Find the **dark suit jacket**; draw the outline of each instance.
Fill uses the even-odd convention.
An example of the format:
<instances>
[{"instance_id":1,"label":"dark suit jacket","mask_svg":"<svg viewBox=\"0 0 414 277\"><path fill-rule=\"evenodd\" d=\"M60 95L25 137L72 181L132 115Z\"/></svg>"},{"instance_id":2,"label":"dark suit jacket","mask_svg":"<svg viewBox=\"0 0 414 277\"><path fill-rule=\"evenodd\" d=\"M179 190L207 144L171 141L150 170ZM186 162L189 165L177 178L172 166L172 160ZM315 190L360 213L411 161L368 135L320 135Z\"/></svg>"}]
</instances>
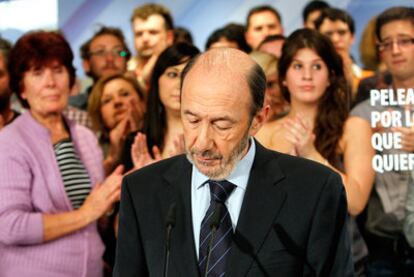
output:
<instances>
[{"instance_id":1,"label":"dark suit jacket","mask_svg":"<svg viewBox=\"0 0 414 277\"><path fill-rule=\"evenodd\" d=\"M343 186L339 175L318 163L267 150L256 142L256 154L243 201L231 251L229 255L226 276L353 276L353 269L349 239L346 228L347 205ZM123 181L120 214L119 233L114 276L163 276L165 241L165 219L172 202L176 202L176 223L171 235L171 250L168 276L200 276L198 269L192 229L191 198L191 177L192 165L181 155L146 167L125 177Z\"/></svg>"}]
</instances>

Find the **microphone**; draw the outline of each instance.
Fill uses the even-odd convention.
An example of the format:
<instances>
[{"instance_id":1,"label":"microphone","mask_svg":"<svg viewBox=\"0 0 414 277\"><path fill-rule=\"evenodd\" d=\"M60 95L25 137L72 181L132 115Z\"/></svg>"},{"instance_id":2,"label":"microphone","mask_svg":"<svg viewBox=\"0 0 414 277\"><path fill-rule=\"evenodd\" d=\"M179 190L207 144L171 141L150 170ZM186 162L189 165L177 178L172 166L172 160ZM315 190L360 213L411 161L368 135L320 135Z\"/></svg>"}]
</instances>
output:
<instances>
[{"instance_id":1,"label":"microphone","mask_svg":"<svg viewBox=\"0 0 414 277\"><path fill-rule=\"evenodd\" d=\"M258 266L258 267L263 274L263 276L269 277L271 276L267 273L262 264L258 259L256 254L255 253L254 248L248 240L236 229L236 230L233 236L233 240L240 250L251 257L252 257Z\"/></svg>"},{"instance_id":2,"label":"microphone","mask_svg":"<svg viewBox=\"0 0 414 277\"><path fill-rule=\"evenodd\" d=\"M164 277L168 277L168 271L169 261L171 241L171 232L176 222L176 204L174 201L169 207L165 221L166 231L166 243L164 261Z\"/></svg>"},{"instance_id":3,"label":"microphone","mask_svg":"<svg viewBox=\"0 0 414 277\"><path fill-rule=\"evenodd\" d=\"M210 221L211 235L209 240L207 256L206 267L204 276L207 277L209 265L211 254L211 250L215 235L216 232L219 227L220 223L220 218L223 213L224 209L224 204L220 202L216 202L215 209Z\"/></svg>"}]
</instances>

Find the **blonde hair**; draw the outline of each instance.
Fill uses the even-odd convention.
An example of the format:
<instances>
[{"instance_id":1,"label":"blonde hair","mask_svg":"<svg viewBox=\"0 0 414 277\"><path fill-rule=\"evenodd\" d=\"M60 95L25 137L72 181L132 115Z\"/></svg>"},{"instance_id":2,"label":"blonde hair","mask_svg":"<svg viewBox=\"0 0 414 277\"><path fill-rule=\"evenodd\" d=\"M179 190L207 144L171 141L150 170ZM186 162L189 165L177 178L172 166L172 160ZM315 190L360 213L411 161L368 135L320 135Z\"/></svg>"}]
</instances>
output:
<instances>
[{"instance_id":1,"label":"blonde hair","mask_svg":"<svg viewBox=\"0 0 414 277\"><path fill-rule=\"evenodd\" d=\"M164 6L159 4L149 3L142 5L135 8L132 14L131 19L131 24L136 18L140 18L146 20L147 20L149 16L154 15L159 15L163 18L165 22L165 26L166 30L171 30L174 28L173 19L171 15L170 10Z\"/></svg>"},{"instance_id":2,"label":"blonde hair","mask_svg":"<svg viewBox=\"0 0 414 277\"><path fill-rule=\"evenodd\" d=\"M252 59L262 68L266 75L272 74L275 73L277 74L277 65L278 61L277 57L271 54L256 50L254 51L253 51L249 54Z\"/></svg>"},{"instance_id":3,"label":"blonde hair","mask_svg":"<svg viewBox=\"0 0 414 277\"><path fill-rule=\"evenodd\" d=\"M362 34L359 46L360 57L365 69L369 70L376 71L381 62L377 52L377 47L376 43L377 41L375 33L376 25L376 17L372 17L367 24Z\"/></svg>"},{"instance_id":4,"label":"blonde hair","mask_svg":"<svg viewBox=\"0 0 414 277\"><path fill-rule=\"evenodd\" d=\"M104 88L105 88L106 84L115 79L121 79L126 81L131 84L137 93L140 100L144 100L144 95L138 84L136 79L132 76L125 74L115 74L103 77L96 82L92 90L88 100L88 106L87 110L92 122L92 127L94 131L104 133L108 131L105 127L101 113L101 107L102 105L101 100Z\"/></svg>"}]
</instances>

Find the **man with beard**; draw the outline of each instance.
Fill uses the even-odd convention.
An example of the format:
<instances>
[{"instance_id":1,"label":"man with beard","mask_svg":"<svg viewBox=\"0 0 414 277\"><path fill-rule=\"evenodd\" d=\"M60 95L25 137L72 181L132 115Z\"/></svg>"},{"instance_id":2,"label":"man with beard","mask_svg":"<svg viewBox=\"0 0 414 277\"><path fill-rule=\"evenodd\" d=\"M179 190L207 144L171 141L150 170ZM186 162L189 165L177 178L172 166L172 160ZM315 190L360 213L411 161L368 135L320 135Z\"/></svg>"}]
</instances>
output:
<instances>
[{"instance_id":1,"label":"man with beard","mask_svg":"<svg viewBox=\"0 0 414 277\"><path fill-rule=\"evenodd\" d=\"M113 74L121 74L126 72L127 66L127 62L130 57L130 52L125 41L124 35L120 29L113 27L102 26L92 37L81 46L80 51L84 72L93 79L93 84L83 93L70 97L69 104L72 106L82 110L87 110L88 98L94 83L98 81L101 77Z\"/></svg>"},{"instance_id":2,"label":"man with beard","mask_svg":"<svg viewBox=\"0 0 414 277\"><path fill-rule=\"evenodd\" d=\"M161 52L173 43L174 38L173 29L173 20L169 10L165 7L161 5L152 3L148 3L137 7L133 12L131 19L132 28L134 36L134 43L137 55L128 62L128 70L134 72L140 86L143 91L148 91L148 85L152 72L153 68L158 57Z\"/></svg>"},{"instance_id":3,"label":"man with beard","mask_svg":"<svg viewBox=\"0 0 414 277\"><path fill-rule=\"evenodd\" d=\"M10 42L0 37L0 129L6 125L12 122L19 114L11 109L10 103L11 91L9 87L9 76L7 66L8 55L11 48L12 47Z\"/></svg>"},{"instance_id":4,"label":"man with beard","mask_svg":"<svg viewBox=\"0 0 414 277\"><path fill-rule=\"evenodd\" d=\"M163 276L163 268L168 269L168 276L263 276L351 276L353 272L348 235L345 226L347 210L344 189L339 176L328 168L314 162L267 150L252 138L261 127L269 109L263 105L266 80L263 70L244 52L230 48L217 48L208 51L190 61L182 73L181 92L181 115L183 124L186 154L165 160L141 169L125 177L123 182L120 213L119 233L114 276ZM164 260L164 252L167 248L169 258Z\"/></svg>"},{"instance_id":5,"label":"man with beard","mask_svg":"<svg viewBox=\"0 0 414 277\"><path fill-rule=\"evenodd\" d=\"M270 6L266 5L262 6L258 6L251 9L248 13L246 21L246 27L245 38L249 46L254 50L256 50L260 44L267 36L272 35L283 35L284 30L282 24L282 19L280 14L277 10Z\"/></svg>"}]
</instances>

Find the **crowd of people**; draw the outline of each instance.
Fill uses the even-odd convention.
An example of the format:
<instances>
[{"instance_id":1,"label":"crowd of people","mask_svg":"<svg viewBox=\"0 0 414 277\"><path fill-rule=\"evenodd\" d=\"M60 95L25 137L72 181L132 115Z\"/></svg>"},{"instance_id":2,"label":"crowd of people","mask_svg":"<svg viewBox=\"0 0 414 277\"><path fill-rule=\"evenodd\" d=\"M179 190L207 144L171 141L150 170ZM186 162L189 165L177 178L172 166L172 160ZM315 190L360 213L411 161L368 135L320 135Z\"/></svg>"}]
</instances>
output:
<instances>
[{"instance_id":1,"label":"crowd of people","mask_svg":"<svg viewBox=\"0 0 414 277\"><path fill-rule=\"evenodd\" d=\"M73 64L74 53L63 34L58 31L35 30L24 34L14 45L0 37L0 225L0 276L111 276L114 267L119 221L119 206L122 177L160 161L185 153L184 131L198 122L193 112L182 112L182 75L188 72L202 52L193 44L191 32L175 25L168 7L151 3L139 6L132 12L131 25L134 36L135 56L128 47L121 29L111 26L102 26L80 48L83 69L92 80L91 86L80 92L77 84L76 69ZM245 24L228 23L212 32L205 44L205 52L220 48L234 48L249 55L266 76L266 83L263 107L256 107L264 117L261 130L249 131L257 142L269 149L314 161L338 173L345 189L348 214L347 226L351 247L355 276L414 276L414 174L409 171L395 171L375 172L371 164L375 152L370 140L374 133L400 132L402 149L385 150L389 154L414 152L414 127L371 127L371 111L388 111L389 107L371 106L370 89L414 89L414 7L391 7L371 20L364 32L363 48L361 59L365 63L359 66L350 51L355 38L355 22L348 12L317 0L308 3L303 11L303 27L289 35L285 34L281 14L273 7L268 5L253 7L247 15ZM217 119L213 124L218 134L232 128L226 119ZM14 94L23 108L17 110L12 108ZM395 110L404 111L413 107L395 106ZM195 84L203 84L200 77Z\"/></svg>"}]
</instances>

